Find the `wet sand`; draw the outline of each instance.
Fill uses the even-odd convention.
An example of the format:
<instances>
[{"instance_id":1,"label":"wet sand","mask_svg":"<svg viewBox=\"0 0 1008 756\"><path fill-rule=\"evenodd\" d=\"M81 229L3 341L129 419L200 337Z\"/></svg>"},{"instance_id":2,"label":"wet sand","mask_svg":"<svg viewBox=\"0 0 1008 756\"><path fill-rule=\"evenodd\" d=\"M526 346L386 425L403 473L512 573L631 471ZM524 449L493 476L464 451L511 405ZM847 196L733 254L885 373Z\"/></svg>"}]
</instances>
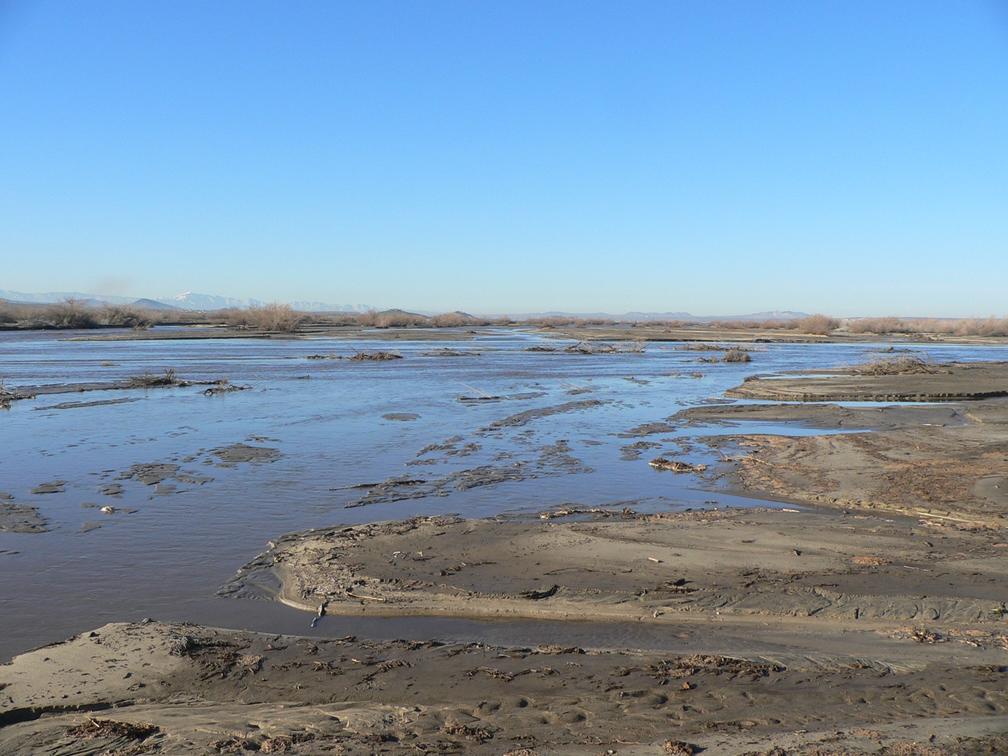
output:
<instances>
[{"instance_id":1,"label":"wet sand","mask_svg":"<svg viewBox=\"0 0 1008 756\"><path fill-rule=\"evenodd\" d=\"M641 515L625 509L579 522L564 522L546 513L538 522L434 517L312 531L280 538L275 546L245 567L224 592L245 597L269 596L306 611L334 614L505 617L670 624L694 621L748 622L765 617L796 625L796 632L817 632L816 625L897 631L888 623L936 622L952 631L991 634L1006 630L1004 602L1008 560L998 532L937 531L911 520L892 521L840 513L747 509Z\"/></svg>"},{"instance_id":2,"label":"wet sand","mask_svg":"<svg viewBox=\"0 0 1008 756\"><path fill-rule=\"evenodd\" d=\"M863 375L848 369L833 370L836 375L810 377L799 375L792 377L754 377L727 392L730 397L779 401L855 401L900 402L966 401L1004 397L1008 396L1008 363L954 363L933 366L933 372L880 375Z\"/></svg>"},{"instance_id":3,"label":"wet sand","mask_svg":"<svg viewBox=\"0 0 1008 756\"><path fill-rule=\"evenodd\" d=\"M819 404L707 406L680 413L683 420L701 422L772 418L823 427L871 428L869 432L797 436L743 433L707 439L713 447L721 449L729 465L729 476L736 486L750 493L774 499L850 509L907 515L938 525L1001 530L1008 524L1008 400L1002 398L933 404L925 407L848 408ZM948 374L885 376L888 391L928 397L934 402L946 395L959 396L977 390L996 390L997 385L1008 385L1008 366L999 363L956 368ZM861 397L877 390L874 386L855 388L861 377L849 376L842 378L806 378L797 393L814 396L841 391ZM950 388L946 383L957 376L960 380Z\"/></svg>"},{"instance_id":4,"label":"wet sand","mask_svg":"<svg viewBox=\"0 0 1008 756\"><path fill-rule=\"evenodd\" d=\"M739 432L705 439L724 459L703 474L707 485L804 505L649 514L614 506L545 510L540 517L428 517L321 529L281 536L220 590L235 600L276 600L305 611L306 622L314 618L402 616L548 620L575 623L582 638L598 627L599 646L530 648L412 641L322 640L163 624L112 625L19 657L0 669L0 752L127 749L198 753L247 750L300 752L649 753L792 753L998 753L1008 748L1008 656L1008 400L985 399L893 408L807 404L702 406L678 413L667 423L740 424ZM805 396L843 394L962 397L1000 384L1002 365L985 365L926 375L798 377L788 390ZM668 638L661 651L619 647L602 628L622 623L659 630ZM745 433L746 421L776 421L829 431L791 436ZM792 383L790 378L744 383Z\"/></svg>"},{"instance_id":5,"label":"wet sand","mask_svg":"<svg viewBox=\"0 0 1008 756\"><path fill-rule=\"evenodd\" d=\"M786 742L791 752L877 752L916 741L937 749L1003 745L1008 697L1000 668L977 649L920 645L920 660L902 666L880 665L858 658L823 655L809 657L737 652L732 656L703 652L676 655L563 647L519 648L427 642L371 642L354 638L320 640L153 623L105 626L60 645L23 655L2 671L0 749L6 752L55 752L72 747L79 753L162 751L166 752L433 753L691 753L697 747L716 753L765 752ZM715 647L726 641L716 628L704 645Z\"/></svg>"}]
</instances>

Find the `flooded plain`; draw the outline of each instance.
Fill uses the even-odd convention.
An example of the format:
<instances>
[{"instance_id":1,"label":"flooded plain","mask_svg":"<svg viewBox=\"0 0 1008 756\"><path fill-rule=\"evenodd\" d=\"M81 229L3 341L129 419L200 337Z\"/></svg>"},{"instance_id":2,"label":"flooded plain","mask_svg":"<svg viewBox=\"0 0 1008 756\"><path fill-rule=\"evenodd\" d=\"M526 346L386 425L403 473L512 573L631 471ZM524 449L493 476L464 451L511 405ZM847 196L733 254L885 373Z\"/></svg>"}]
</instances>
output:
<instances>
[{"instance_id":1,"label":"flooded plain","mask_svg":"<svg viewBox=\"0 0 1008 756\"><path fill-rule=\"evenodd\" d=\"M575 354L529 349L566 343L519 331L482 330L466 340L385 341L381 339L74 341L68 333L0 333L0 376L6 388L118 381L168 371L192 383L226 379L245 390L207 394L203 385L58 394L13 402L0 416L0 488L12 503L36 508L45 532L0 532L0 659L112 621L158 620L297 634L479 638L520 643L551 623L491 623L442 619L326 618L312 630L305 613L271 602L241 601L216 595L221 585L277 536L292 531L450 513L468 517L531 515L561 505L630 507L645 512L768 504L725 492L693 476L656 471L647 463L662 453L696 464L714 464L718 458L696 438L726 432L725 426L680 425L667 419L682 409L722 400L722 393L751 374L823 369L877 359L885 344L752 344L751 363L701 362L710 355L671 343L648 343L643 353ZM1002 359L1003 348L918 344L913 351L936 361ZM640 631L614 625L612 640L642 647L657 642ZM403 359L351 360L359 352L393 351ZM752 432L774 433L776 425L751 424Z\"/></svg>"}]
</instances>

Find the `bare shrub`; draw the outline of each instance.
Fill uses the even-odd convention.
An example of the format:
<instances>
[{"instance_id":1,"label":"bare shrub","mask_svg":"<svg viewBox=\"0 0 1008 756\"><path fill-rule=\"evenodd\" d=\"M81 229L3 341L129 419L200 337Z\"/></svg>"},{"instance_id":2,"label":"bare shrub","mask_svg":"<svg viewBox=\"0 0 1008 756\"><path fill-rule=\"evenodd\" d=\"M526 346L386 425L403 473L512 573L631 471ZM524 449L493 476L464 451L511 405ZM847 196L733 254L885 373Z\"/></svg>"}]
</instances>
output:
<instances>
[{"instance_id":1,"label":"bare shrub","mask_svg":"<svg viewBox=\"0 0 1008 756\"><path fill-rule=\"evenodd\" d=\"M736 348L727 350L721 360L726 363L746 363L751 362L751 356L747 350Z\"/></svg>"},{"instance_id":2,"label":"bare shrub","mask_svg":"<svg viewBox=\"0 0 1008 756\"><path fill-rule=\"evenodd\" d=\"M839 321L831 317L821 314L816 314L795 320L795 326L800 332L809 334L820 335L827 335L840 326Z\"/></svg>"},{"instance_id":3,"label":"bare shrub","mask_svg":"<svg viewBox=\"0 0 1008 756\"><path fill-rule=\"evenodd\" d=\"M102 325L113 327L146 328L153 324L157 318L149 311L142 310L132 307L111 305L104 308L99 312L98 316Z\"/></svg>"},{"instance_id":4,"label":"bare shrub","mask_svg":"<svg viewBox=\"0 0 1008 756\"><path fill-rule=\"evenodd\" d=\"M18 324L22 327L45 329L80 329L93 328L100 325L97 316L96 311L78 300L68 299L63 302L36 308L25 308L26 318Z\"/></svg>"},{"instance_id":5,"label":"bare shrub","mask_svg":"<svg viewBox=\"0 0 1008 756\"><path fill-rule=\"evenodd\" d=\"M971 319L954 321L954 334L962 336L971 335L993 337L1001 337L1008 336L1008 318L996 318L992 317L984 319Z\"/></svg>"},{"instance_id":6,"label":"bare shrub","mask_svg":"<svg viewBox=\"0 0 1008 756\"><path fill-rule=\"evenodd\" d=\"M887 317L861 318L851 321L848 325L848 329L854 333L869 333L881 335L897 333L905 333L909 332L909 326L899 318L892 316Z\"/></svg>"},{"instance_id":7,"label":"bare shrub","mask_svg":"<svg viewBox=\"0 0 1008 756\"><path fill-rule=\"evenodd\" d=\"M430 325L430 319L425 316L400 310L388 310L375 314L373 326L377 328L404 328Z\"/></svg>"},{"instance_id":8,"label":"bare shrub","mask_svg":"<svg viewBox=\"0 0 1008 756\"><path fill-rule=\"evenodd\" d=\"M246 309L234 309L223 311L221 315L225 321L240 329L250 329L273 332L296 332L307 316L296 311L288 304L273 303L265 305L250 307Z\"/></svg>"},{"instance_id":9,"label":"bare shrub","mask_svg":"<svg viewBox=\"0 0 1008 756\"><path fill-rule=\"evenodd\" d=\"M685 327L691 324L687 321L681 320L655 320L648 322L648 326L652 327L668 329L676 329Z\"/></svg>"},{"instance_id":10,"label":"bare shrub","mask_svg":"<svg viewBox=\"0 0 1008 756\"><path fill-rule=\"evenodd\" d=\"M708 323L711 327L722 330L795 330L798 326L798 321L793 319L767 319L765 320L718 320Z\"/></svg>"},{"instance_id":11,"label":"bare shrub","mask_svg":"<svg viewBox=\"0 0 1008 756\"><path fill-rule=\"evenodd\" d=\"M430 322L436 327L450 327L479 326L490 325L490 320L481 318L459 311L435 315Z\"/></svg>"},{"instance_id":12,"label":"bare shrub","mask_svg":"<svg viewBox=\"0 0 1008 756\"><path fill-rule=\"evenodd\" d=\"M578 320L572 317L552 316L546 317L528 319L528 324L543 327L556 327L578 325Z\"/></svg>"},{"instance_id":13,"label":"bare shrub","mask_svg":"<svg viewBox=\"0 0 1008 756\"><path fill-rule=\"evenodd\" d=\"M25 319L27 316L26 308L5 300L0 300L0 323L9 324L14 324Z\"/></svg>"}]
</instances>

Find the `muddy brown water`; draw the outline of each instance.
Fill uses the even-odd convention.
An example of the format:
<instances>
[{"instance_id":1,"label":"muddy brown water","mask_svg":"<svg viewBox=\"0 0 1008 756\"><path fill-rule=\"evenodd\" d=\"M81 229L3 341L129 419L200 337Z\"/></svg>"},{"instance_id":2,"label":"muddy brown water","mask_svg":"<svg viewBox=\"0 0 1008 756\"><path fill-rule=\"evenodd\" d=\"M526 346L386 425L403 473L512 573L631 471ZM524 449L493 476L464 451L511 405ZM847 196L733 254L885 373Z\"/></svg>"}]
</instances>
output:
<instances>
[{"instance_id":1,"label":"muddy brown water","mask_svg":"<svg viewBox=\"0 0 1008 756\"><path fill-rule=\"evenodd\" d=\"M751 364L698 364L696 353L677 350L675 344L648 344L646 352L587 355L525 351L544 339L523 332L484 330L462 347L481 353L466 360L441 356L435 350L460 348L458 341L398 341L391 346L405 359L383 362L306 359L313 353L340 354L391 349L382 340L245 340L82 342L65 340L74 333L0 333L0 377L7 387L114 381L173 368L180 377L197 382L225 378L251 389L209 397L198 387L81 393L68 401L25 400L0 413L0 490L12 493L12 503L35 505L50 529L42 533L0 532L0 659L111 621L153 618L282 633L488 640L494 642L534 643L575 636L586 644L662 647L671 640L641 628L415 618L399 619L325 618L312 630L309 615L270 602L218 598L215 590L277 535L308 528L445 513L475 517L538 512L567 502L588 506L628 504L639 510L767 504L707 489L695 476L656 472L647 463L661 452L697 464L717 461L694 437L732 430L724 427L684 427L643 437L660 445L631 460L620 450L630 442L619 434L716 398L750 374L827 367L872 360L879 345L759 345ZM361 494L354 486L400 476L431 481L473 479L465 471L494 467L484 486L432 485L434 494L347 508ZM913 349L934 359L1005 359L1002 347L924 346ZM578 464L554 464L542 452L561 441ZM423 448L455 438L463 454L419 453ZM134 465L167 465L154 477L125 476ZM41 483L66 481L56 493L32 494ZM529 422L510 426L499 421L528 411ZM746 426L758 432L781 432L780 425ZM238 445L276 450L276 454L248 452ZM387 418L418 415L409 422Z\"/></svg>"}]
</instances>

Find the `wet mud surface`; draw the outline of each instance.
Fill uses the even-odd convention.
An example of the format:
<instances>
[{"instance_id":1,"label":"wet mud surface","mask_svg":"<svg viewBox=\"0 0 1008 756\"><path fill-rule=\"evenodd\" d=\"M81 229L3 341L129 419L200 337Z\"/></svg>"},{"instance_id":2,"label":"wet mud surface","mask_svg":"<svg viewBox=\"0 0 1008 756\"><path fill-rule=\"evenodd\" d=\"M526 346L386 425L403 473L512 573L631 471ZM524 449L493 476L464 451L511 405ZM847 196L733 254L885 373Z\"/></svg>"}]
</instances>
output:
<instances>
[{"instance_id":1,"label":"wet mud surface","mask_svg":"<svg viewBox=\"0 0 1008 756\"><path fill-rule=\"evenodd\" d=\"M764 378L754 377L726 392L730 397L783 401L863 401L908 402L963 401L1008 397L1008 362L977 364L939 363L928 371L882 375L869 375L850 370L840 370L838 375L809 377L805 376Z\"/></svg>"},{"instance_id":2,"label":"wet mud surface","mask_svg":"<svg viewBox=\"0 0 1008 756\"><path fill-rule=\"evenodd\" d=\"M39 533L47 531L46 521L39 513L38 508L27 504L18 504L0 500L0 531L15 533Z\"/></svg>"},{"instance_id":3,"label":"wet mud surface","mask_svg":"<svg viewBox=\"0 0 1008 756\"><path fill-rule=\"evenodd\" d=\"M7 724L0 729L0 749L9 752L54 752L71 747L86 753L100 753L116 746L168 752L415 753L692 753L684 747L716 753L767 752L785 742L792 753L913 753L907 744L994 753L1002 743L1008 697L999 668L978 658L937 658L906 668L880 667L836 657L780 659L771 654L663 653L587 649L575 646L525 647L404 641L380 642L357 638L313 639L151 623L106 625L58 647L23 656L0 671L0 708ZM703 644L716 647L722 634L714 629Z\"/></svg>"}]
</instances>

